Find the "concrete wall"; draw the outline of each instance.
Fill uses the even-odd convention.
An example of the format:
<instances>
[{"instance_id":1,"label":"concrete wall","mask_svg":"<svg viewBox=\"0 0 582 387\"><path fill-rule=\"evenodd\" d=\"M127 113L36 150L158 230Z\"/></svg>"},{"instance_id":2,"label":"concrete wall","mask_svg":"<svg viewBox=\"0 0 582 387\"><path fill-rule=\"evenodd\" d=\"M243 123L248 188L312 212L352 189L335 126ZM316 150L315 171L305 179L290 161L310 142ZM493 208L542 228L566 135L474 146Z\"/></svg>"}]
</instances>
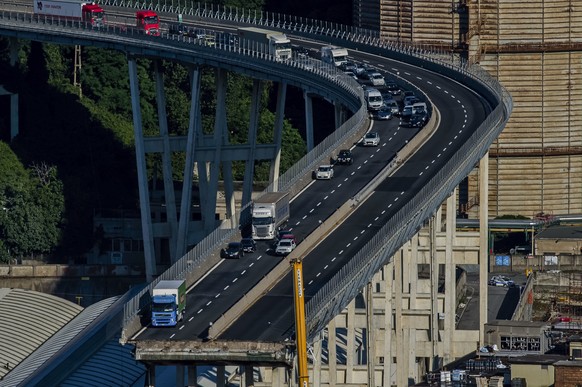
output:
<instances>
[{"instance_id":1,"label":"concrete wall","mask_svg":"<svg viewBox=\"0 0 582 387\"><path fill-rule=\"evenodd\" d=\"M1 265L0 270L0 288L17 288L37 291L57 296L79 304L85 307L106 298L123 294L133 286L137 286L144 283L145 277L142 270L122 265Z\"/></svg>"}]
</instances>

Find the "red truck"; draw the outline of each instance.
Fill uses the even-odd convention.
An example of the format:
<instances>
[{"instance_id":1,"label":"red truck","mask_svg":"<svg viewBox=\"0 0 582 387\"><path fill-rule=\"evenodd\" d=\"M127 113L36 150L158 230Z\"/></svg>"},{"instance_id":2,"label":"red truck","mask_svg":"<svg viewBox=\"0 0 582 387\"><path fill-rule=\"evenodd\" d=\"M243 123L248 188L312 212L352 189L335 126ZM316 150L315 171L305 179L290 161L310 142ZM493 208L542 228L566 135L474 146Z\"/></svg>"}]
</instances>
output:
<instances>
[{"instance_id":1,"label":"red truck","mask_svg":"<svg viewBox=\"0 0 582 387\"><path fill-rule=\"evenodd\" d=\"M102 27L104 24L104 13L103 8L92 1L86 0L33 0L33 12L37 15L73 20L84 21L90 23L95 27Z\"/></svg>"},{"instance_id":2,"label":"red truck","mask_svg":"<svg viewBox=\"0 0 582 387\"><path fill-rule=\"evenodd\" d=\"M160 36L159 18L156 12L149 10L145 10L136 12L136 17L137 27L145 32L145 34L153 36Z\"/></svg>"}]
</instances>

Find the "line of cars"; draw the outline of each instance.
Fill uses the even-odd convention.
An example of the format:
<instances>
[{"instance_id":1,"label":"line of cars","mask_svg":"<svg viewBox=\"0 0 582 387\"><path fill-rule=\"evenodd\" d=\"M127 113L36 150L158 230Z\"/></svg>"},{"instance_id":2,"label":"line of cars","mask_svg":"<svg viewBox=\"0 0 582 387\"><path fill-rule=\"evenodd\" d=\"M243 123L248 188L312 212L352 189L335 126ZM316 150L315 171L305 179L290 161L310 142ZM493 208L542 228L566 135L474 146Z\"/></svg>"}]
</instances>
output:
<instances>
[{"instance_id":1,"label":"line of cars","mask_svg":"<svg viewBox=\"0 0 582 387\"><path fill-rule=\"evenodd\" d=\"M373 113L375 118L379 120L389 120L396 116L400 116L404 126L412 128L421 128L425 126L429 119L429 113L426 103L422 101L413 91L407 90L402 90L394 80L387 80L378 69L364 64L359 64L348 61L340 64L339 69L358 80L364 89L365 98L367 105L369 111Z\"/></svg>"}]
</instances>

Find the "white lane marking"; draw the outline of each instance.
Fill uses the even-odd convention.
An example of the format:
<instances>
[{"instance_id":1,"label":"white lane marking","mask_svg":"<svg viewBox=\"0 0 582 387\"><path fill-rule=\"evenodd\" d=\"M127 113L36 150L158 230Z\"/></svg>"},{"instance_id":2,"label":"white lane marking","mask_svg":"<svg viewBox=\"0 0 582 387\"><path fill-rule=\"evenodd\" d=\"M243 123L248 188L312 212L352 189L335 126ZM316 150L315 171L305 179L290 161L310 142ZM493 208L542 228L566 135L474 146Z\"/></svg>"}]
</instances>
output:
<instances>
[{"instance_id":1,"label":"white lane marking","mask_svg":"<svg viewBox=\"0 0 582 387\"><path fill-rule=\"evenodd\" d=\"M315 281L312 280L307 284L310 285Z\"/></svg>"},{"instance_id":2,"label":"white lane marking","mask_svg":"<svg viewBox=\"0 0 582 387\"><path fill-rule=\"evenodd\" d=\"M359 236L354 237L353 241L354 240L355 242L358 238L358 237Z\"/></svg>"},{"instance_id":3,"label":"white lane marking","mask_svg":"<svg viewBox=\"0 0 582 387\"><path fill-rule=\"evenodd\" d=\"M245 274L246 273L246 269L241 272L241 276Z\"/></svg>"},{"instance_id":4,"label":"white lane marking","mask_svg":"<svg viewBox=\"0 0 582 387\"><path fill-rule=\"evenodd\" d=\"M330 265L326 265L324 268L325 271L329 266Z\"/></svg>"},{"instance_id":5,"label":"white lane marking","mask_svg":"<svg viewBox=\"0 0 582 387\"><path fill-rule=\"evenodd\" d=\"M238 278L234 278L232 281L232 283L236 283L234 282L238 281Z\"/></svg>"},{"instance_id":6,"label":"white lane marking","mask_svg":"<svg viewBox=\"0 0 582 387\"><path fill-rule=\"evenodd\" d=\"M309 212L310 215L314 210L313 207ZM306 215L305 217L302 219L305 219Z\"/></svg>"},{"instance_id":7,"label":"white lane marking","mask_svg":"<svg viewBox=\"0 0 582 387\"><path fill-rule=\"evenodd\" d=\"M320 276L321 274L321 272L319 272L316 276L316 278Z\"/></svg>"},{"instance_id":8,"label":"white lane marking","mask_svg":"<svg viewBox=\"0 0 582 387\"><path fill-rule=\"evenodd\" d=\"M302 220L306 219L307 215L304 215L302 219Z\"/></svg>"},{"instance_id":9,"label":"white lane marking","mask_svg":"<svg viewBox=\"0 0 582 387\"><path fill-rule=\"evenodd\" d=\"M384 209L381 213L381 215L384 215L386 211Z\"/></svg>"},{"instance_id":10,"label":"white lane marking","mask_svg":"<svg viewBox=\"0 0 582 387\"><path fill-rule=\"evenodd\" d=\"M211 301L210 301L206 303L206 306L208 306L213 302Z\"/></svg>"},{"instance_id":11,"label":"white lane marking","mask_svg":"<svg viewBox=\"0 0 582 387\"><path fill-rule=\"evenodd\" d=\"M376 221L380 218L378 217L377 217L373 220Z\"/></svg>"},{"instance_id":12,"label":"white lane marking","mask_svg":"<svg viewBox=\"0 0 582 387\"><path fill-rule=\"evenodd\" d=\"M185 326L186 325L182 325L179 329L180 330L182 330Z\"/></svg>"},{"instance_id":13,"label":"white lane marking","mask_svg":"<svg viewBox=\"0 0 582 387\"><path fill-rule=\"evenodd\" d=\"M344 182L348 181L348 178L346 178L345 177Z\"/></svg>"},{"instance_id":14,"label":"white lane marking","mask_svg":"<svg viewBox=\"0 0 582 387\"><path fill-rule=\"evenodd\" d=\"M360 234L363 234L365 231L366 230L361 230Z\"/></svg>"},{"instance_id":15,"label":"white lane marking","mask_svg":"<svg viewBox=\"0 0 582 387\"><path fill-rule=\"evenodd\" d=\"M254 262L251 262L249 266L250 269L254 264Z\"/></svg>"},{"instance_id":16,"label":"white lane marking","mask_svg":"<svg viewBox=\"0 0 582 387\"><path fill-rule=\"evenodd\" d=\"M204 310L202 308L198 310L197 314L199 314Z\"/></svg>"},{"instance_id":17,"label":"white lane marking","mask_svg":"<svg viewBox=\"0 0 582 387\"><path fill-rule=\"evenodd\" d=\"M335 258L332 258L331 262L335 261L337 258L338 257L333 257Z\"/></svg>"},{"instance_id":18,"label":"white lane marking","mask_svg":"<svg viewBox=\"0 0 582 387\"><path fill-rule=\"evenodd\" d=\"M441 155L441 154L440 152L437 156L438 159Z\"/></svg>"},{"instance_id":19,"label":"white lane marking","mask_svg":"<svg viewBox=\"0 0 582 387\"><path fill-rule=\"evenodd\" d=\"M372 226L372 223L371 223L367 226L368 228Z\"/></svg>"},{"instance_id":20,"label":"white lane marking","mask_svg":"<svg viewBox=\"0 0 582 387\"><path fill-rule=\"evenodd\" d=\"M341 255L344 251L345 250L342 250L338 253Z\"/></svg>"},{"instance_id":21,"label":"white lane marking","mask_svg":"<svg viewBox=\"0 0 582 387\"><path fill-rule=\"evenodd\" d=\"M191 322L192 321L194 317L193 316L187 320L189 321L187 322Z\"/></svg>"},{"instance_id":22,"label":"white lane marking","mask_svg":"<svg viewBox=\"0 0 582 387\"><path fill-rule=\"evenodd\" d=\"M221 294L222 293L217 293L219 294L215 295L215 299L219 297Z\"/></svg>"},{"instance_id":23,"label":"white lane marking","mask_svg":"<svg viewBox=\"0 0 582 387\"><path fill-rule=\"evenodd\" d=\"M170 339L174 337L175 335L176 334L172 334L170 337Z\"/></svg>"},{"instance_id":24,"label":"white lane marking","mask_svg":"<svg viewBox=\"0 0 582 387\"><path fill-rule=\"evenodd\" d=\"M351 242L347 244L346 247L347 249L351 244ZM342 251L343 251L343 250L342 249ZM341 252L340 251L340 253L341 253Z\"/></svg>"},{"instance_id":25,"label":"white lane marking","mask_svg":"<svg viewBox=\"0 0 582 387\"><path fill-rule=\"evenodd\" d=\"M318 202L320 203L317 203L316 207L319 207L322 203L323 202Z\"/></svg>"},{"instance_id":26,"label":"white lane marking","mask_svg":"<svg viewBox=\"0 0 582 387\"><path fill-rule=\"evenodd\" d=\"M223 290L224 291L225 291L231 286L229 285L228 285L224 287Z\"/></svg>"},{"instance_id":27,"label":"white lane marking","mask_svg":"<svg viewBox=\"0 0 582 387\"><path fill-rule=\"evenodd\" d=\"M325 200L330 196L325 196L323 200Z\"/></svg>"}]
</instances>

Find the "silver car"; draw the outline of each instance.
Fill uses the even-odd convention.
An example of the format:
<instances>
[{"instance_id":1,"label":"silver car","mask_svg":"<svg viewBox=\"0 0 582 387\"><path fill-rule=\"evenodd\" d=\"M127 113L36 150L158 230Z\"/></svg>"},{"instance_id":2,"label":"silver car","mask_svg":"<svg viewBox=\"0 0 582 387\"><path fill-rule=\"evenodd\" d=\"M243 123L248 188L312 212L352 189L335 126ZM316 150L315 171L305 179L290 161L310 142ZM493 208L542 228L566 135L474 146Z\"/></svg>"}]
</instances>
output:
<instances>
[{"instance_id":1,"label":"silver car","mask_svg":"<svg viewBox=\"0 0 582 387\"><path fill-rule=\"evenodd\" d=\"M380 141L380 137L378 132L370 132L365 135L365 136L363 140L363 145L366 146L378 146Z\"/></svg>"}]
</instances>

